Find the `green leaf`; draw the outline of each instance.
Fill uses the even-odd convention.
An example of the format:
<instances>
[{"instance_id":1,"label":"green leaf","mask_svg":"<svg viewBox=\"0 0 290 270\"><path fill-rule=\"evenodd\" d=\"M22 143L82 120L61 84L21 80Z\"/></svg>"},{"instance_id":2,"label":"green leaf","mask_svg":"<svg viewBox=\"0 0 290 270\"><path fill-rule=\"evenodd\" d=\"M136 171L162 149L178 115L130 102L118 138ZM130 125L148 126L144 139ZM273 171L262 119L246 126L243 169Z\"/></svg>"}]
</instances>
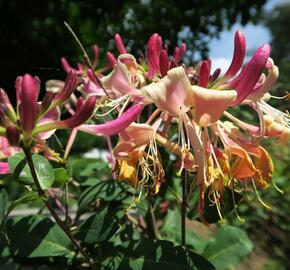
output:
<instances>
[{"instance_id":1,"label":"green leaf","mask_svg":"<svg viewBox=\"0 0 290 270\"><path fill-rule=\"evenodd\" d=\"M100 181L96 184L86 189L81 195L78 202L79 206L78 211L78 215L79 215L87 208L88 208L91 203L98 199L99 199L106 202L115 200L117 201L121 201L128 196L128 191L132 189L131 188L126 182L122 182L114 180L107 180L103 181Z\"/></svg>"},{"instance_id":2,"label":"green leaf","mask_svg":"<svg viewBox=\"0 0 290 270\"><path fill-rule=\"evenodd\" d=\"M7 219L12 210L16 207L21 204L24 204L41 198L39 196L37 192L32 192L12 202L9 206L7 210L8 211L4 213L2 218L0 218L0 242L9 243L10 241L7 235L6 222ZM1 204L1 200L0 202Z\"/></svg>"},{"instance_id":3,"label":"green leaf","mask_svg":"<svg viewBox=\"0 0 290 270\"><path fill-rule=\"evenodd\" d=\"M162 238L164 239L173 241L177 243L181 243L181 229L180 231L181 216L180 212L177 208L174 210L169 209L167 214L164 220L164 223L160 231ZM190 229L186 229L186 244L189 245L193 246L196 250L200 251L203 250L207 242L207 241L200 238L194 231Z\"/></svg>"},{"instance_id":4,"label":"green leaf","mask_svg":"<svg viewBox=\"0 0 290 270\"><path fill-rule=\"evenodd\" d=\"M65 256L67 257L75 255L71 248L71 242L70 240L58 225L53 223L49 218L45 218L41 216L29 216L27 217L18 217L11 219L7 220L7 230L8 236L11 241L9 248L11 253L15 256L25 258L45 257L60 256Z\"/></svg>"},{"instance_id":5,"label":"green leaf","mask_svg":"<svg viewBox=\"0 0 290 270\"><path fill-rule=\"evenodd\" d=\"M243 197L241 194L229 188L225 188L222 198L220 202L221 208L220 210L222 215L225 216L233 210ZM211 194L210 196L209 194L211 187L208 187L206 191L205 190L204 201L204 211L203 215L206 222L210 224L218 222L220 219L216 204L213 204L214 199Z\"/></svg>"},{"instance_id":6,"label":"green leaf","mask_svg":"<svg viewBox=\"0 0 290 270\"><path fill-rule=\"evenodd\" d=\"M229 226L223 226L218 233L213 239L209 241L202 254L205 257L212 263L214 264L216 268L220 270L227 269L236 265L246 256L251 252L253 248L253 244L248 237L245 231L235 227Z\"/></svg>"},{"instance_id":7,"label":"green leaf","mask_svg":"<svg viewBox=\"0 0 290 270\"><path fill-rule=\"evenodd\" d=\"M119 225L117 219L112 211L109 210L107 206L99 212L90 216L84 223L80 225L79 229L76 234L76 237L85 243L90 244L94 244L109 240L116 232L119 228Z\"/></svg>"},{"instance_id":8,"label":"green leaf","mask_svg":"<svg viewBox=\"0 0 290 270\"><path fill-rule=\"evenodd\" d=\"M63 184L67 183L70 177L69 173L68 172L65 168L58 168L54 169L54 174L55 180L61 183L62 184Z\"/></svg>"},{"instance_id":9,"label":"green leaf","mask_svg":"<svg viewBox=\"0 0 290 270\"><path fill-rule=\"evenodd\" d=\"M187 250L180 246L175 246L172 242L160 240L144 239L137 241L132 241L126 244L126 246L117 246L117 247L108 249L108 258L103 263L105 269L126 270L130 269L135 270L147 269L154 270L167 269L190 270L200 269L201 270L209 270L214 269L214 266L201 256L189 250Z\"/></svg>"},{"instance_id":10,"label":"green leaf","mask_svg":"<svg viewBox=\"0 0 290 270\"><path fill-rule=\"evenodd\" d=\"M55 178L53 168L49 162L46 158L42 156L37 154L33 154L32 158L36 172L41 188L45 190L52 186ZM23 153L19 153L8 158L10 168L13 173L14 177L22 183L28 185L34 184L30 170Z\"/></svg>"},{"instance_id":11,"label":"green leaf","mask_svg":"<svg viewBox=\"0 0 290 270\"><path fill-rule=\"evenodd\" d=\"M0 192L0 225L2 220L2 219L5 214L7 206L8 200L8 195L5 189L1 189Z\"/></svg>"}]
</instances>

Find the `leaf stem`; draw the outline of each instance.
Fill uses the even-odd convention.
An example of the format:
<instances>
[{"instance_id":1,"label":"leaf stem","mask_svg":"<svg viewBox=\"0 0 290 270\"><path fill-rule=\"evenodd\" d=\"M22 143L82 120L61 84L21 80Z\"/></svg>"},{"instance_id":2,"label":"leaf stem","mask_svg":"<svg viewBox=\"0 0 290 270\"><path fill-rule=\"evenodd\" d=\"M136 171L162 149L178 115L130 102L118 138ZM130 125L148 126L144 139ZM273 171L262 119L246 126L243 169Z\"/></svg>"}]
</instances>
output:
<instances>
[{"instance_id":1,"label":"leaf stem","mask_svg":"<svg viewBox=\"0 0 290 270\"><path fill-rule=\"evenodd\" d=\"M59 226L71 241L74 245L80 254L85 258L87 262L91 264L92 260L86 253L82 248L77 240L73 235L70 230L62 221L57 214L48 200L49 198L43 189L42 189L40 184L38 178L34 165L31 152L31 148L23 147L23 149L29 168L35 185L38 193L43 199L44 202L47 208Z\"/></svg>"}]
</instances>

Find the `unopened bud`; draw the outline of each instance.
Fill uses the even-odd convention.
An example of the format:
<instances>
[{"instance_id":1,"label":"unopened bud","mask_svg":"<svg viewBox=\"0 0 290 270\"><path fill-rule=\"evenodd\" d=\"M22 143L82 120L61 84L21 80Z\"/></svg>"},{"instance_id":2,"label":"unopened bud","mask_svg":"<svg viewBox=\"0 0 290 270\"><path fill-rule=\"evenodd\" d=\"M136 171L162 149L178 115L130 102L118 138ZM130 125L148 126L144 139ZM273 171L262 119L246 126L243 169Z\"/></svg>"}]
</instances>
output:
<instances>
[{"instance_id":1,"label":"unopened bud","mask_svg":"<svg viewBox=\"0 0 290 270\"><path fill-rule=\"evenodd\" d=\"M40 114L44 114L49 108L51 104L53 99L54 99L54 93L52 92L46 92L46 93L41 103L40 112Z\"/></svg>"},{"instance_id":2,"label":"unopened bud","mask_svg":"<svg viewBox=\"0 0 290 270\"><path fill-rule=\"evenodd\" d=\"M11 103L7 94L4 89L0 88L0 103L4 106L7 116L14 122L16 122L17 118L16 114Z\"/></svg>"},{"instance_id":3,"label":"unopened bud","mask_svg":"<svg viewBox=\"0 0 290 270\"><path fill-rule=\"evenodd\" d=\"M77 79L76 71L72 70L71 70L67 76L65 81L65 85L64 86L60 93L57 94L53 103L54 103L54 107L65 102L71 95L77 86L78 82L78 77Z\"/></svg>"}]
</instances>

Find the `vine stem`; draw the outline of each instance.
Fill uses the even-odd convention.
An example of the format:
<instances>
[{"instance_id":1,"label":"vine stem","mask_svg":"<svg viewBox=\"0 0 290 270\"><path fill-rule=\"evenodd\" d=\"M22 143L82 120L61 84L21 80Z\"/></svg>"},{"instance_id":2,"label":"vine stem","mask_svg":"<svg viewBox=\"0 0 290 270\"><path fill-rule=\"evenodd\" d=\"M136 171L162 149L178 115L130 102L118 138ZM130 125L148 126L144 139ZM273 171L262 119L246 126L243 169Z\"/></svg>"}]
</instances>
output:
<instances>
[{"instance_id":1,"label":"vine stem","mask_svg":"<svg viewBox=\"0 0 290 270\"><path fill-rule=\"evenodd\" d=\"M148 203L148 209L151 221L152 233L155 239L157 239L158 234L157 229L156 220L154 212L152 197L151 199L150 195L149 193L147 197Z\"/></svg>"},{"instance_id":2,"label":"vine stem","mask_svg":"<svg viewBox=\"0 0 290 270\"><path fill-rule=\"evenodd\" d=\"M29 168L35 185L38 193L43 199L44 202L47 208L59 226L71 241L74 245L78 251L86 260L90 265L92 261L92 260L86 253L82 248L77 240L73 235L70 230L59 217L48 200L49 198L43 189L42 189L37 176L34 165L31 152L31 148L23 147L23 149Z\"/></svg>"},{"instance_id":3,"label":"vine stem","mask_svg":"<svg viewBox=\"0 0 290 270\"><path fill-rule=\"evenodd\" d=\"M186 222L187 204L187 173L184 169L182 176L182 197L181 216L181 245L185 247L186 245Z\"/></svg>"}]
</instances>

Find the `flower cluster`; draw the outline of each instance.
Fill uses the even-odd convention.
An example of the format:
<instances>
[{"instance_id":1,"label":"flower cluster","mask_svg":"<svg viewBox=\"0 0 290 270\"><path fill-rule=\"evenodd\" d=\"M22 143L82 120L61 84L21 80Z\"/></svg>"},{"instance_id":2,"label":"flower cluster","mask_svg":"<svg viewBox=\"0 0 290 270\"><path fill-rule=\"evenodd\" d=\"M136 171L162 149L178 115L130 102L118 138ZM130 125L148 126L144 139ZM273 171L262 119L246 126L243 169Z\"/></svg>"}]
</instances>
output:
<instances>
[{"instance_id":1,"label":"flower cluster","mask_svg":"<svg viewBox=\"0 0 290 270\"><path fill-rule=\"evenodd\" d=\"M224 75L220 76L221 69L211 71L211 60L202 61L195 66L186 66L182 61L186 54L186 47L184 43L175 48L171 57L167 46L158 34L153 34L148 41L145 58L137 59L128 53L119 34L115 34L115 44L119 54L117 59L111 52L107 52L107 65L98 68L99 52L97 45L93 47L95 58L93 62L78 64L77 68L73 68L64 57L61 61L64 69L68 74L65 82L53 80L46 83L48 92L41 103L37 101L40 83L38 78L27 75L17 78L16 83L17 106L15 111L3 89L0 94L1 103L0 112L1 121L0 134L6 136L11 145L18 146L20 141L27 146L39 140L46 140L55 129L70 128L95 135L108 137L115 134L119 136L118 144L111 150L113 168L118 180L126 180L137 189L142 188L151 193L157 193L166 178L159 149L163 147L178 159L178 175L183 171L189 174L192 186L198 186L199 190L198 210L202 218L204 197L206 193L220 211L220 205L225 189L267 188L274 172L274 167L270 156L260 143L263 138L274 137L286 142L290 135L290 124L289 115L278 110L267 103L272 96L269 92L277 81L279 72L270 56L270 46L265 44L258 48L248 62L244 64L246 52L246 41L242 31L236 31L232 62ZM246 105L256 113L259 121L256 125L249 124L234 116L236 107ZM73 116L65 120L61 120L59 107L64 105ZM103 124L85 123L94 113L96 117L102 115ZM107 115L114 110L118 115L115 120L108 120ZM77 88L83 96L76 102L73 92ZM75 100L76 110L72 109L69 100ZM69 146L74 141L71 136Z\"/></svg>"}]
</instances>

